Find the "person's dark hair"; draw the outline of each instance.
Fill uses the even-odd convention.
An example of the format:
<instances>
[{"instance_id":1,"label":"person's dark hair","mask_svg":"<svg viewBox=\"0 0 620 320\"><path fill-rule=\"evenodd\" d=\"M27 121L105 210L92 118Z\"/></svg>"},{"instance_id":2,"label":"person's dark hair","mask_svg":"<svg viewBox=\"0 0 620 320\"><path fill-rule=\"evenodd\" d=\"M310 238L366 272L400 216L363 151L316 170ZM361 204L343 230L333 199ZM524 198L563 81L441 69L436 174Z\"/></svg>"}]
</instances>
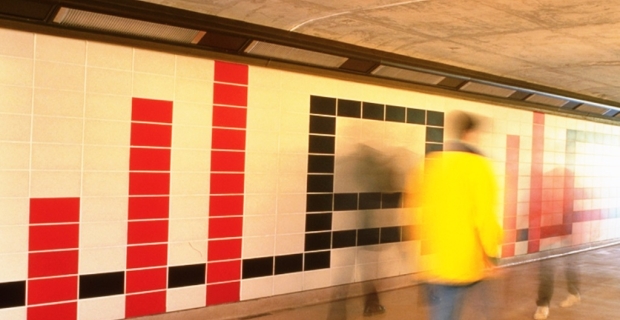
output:
<instances>
[{"instance_id":1,"label":"person's dark hair","mask_svg":"<svg viewBox=\"0 0 620 320\"><path fill-rule=\"evenodd\" d=\"M452 128L455 137L459 139L463 138L464 135L469 132L478 129L480 122L476 117L470 114L460 111L452 111L448 116L448 121Z\"/></svg>"}]
</instances>

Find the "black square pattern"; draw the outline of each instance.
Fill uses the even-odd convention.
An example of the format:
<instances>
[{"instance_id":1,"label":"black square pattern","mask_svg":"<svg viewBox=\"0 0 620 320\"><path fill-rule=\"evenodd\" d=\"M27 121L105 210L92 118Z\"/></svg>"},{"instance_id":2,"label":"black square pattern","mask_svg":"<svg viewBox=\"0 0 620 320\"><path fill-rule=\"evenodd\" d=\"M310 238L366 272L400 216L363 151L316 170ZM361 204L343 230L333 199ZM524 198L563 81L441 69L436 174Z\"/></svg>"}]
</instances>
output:
<instances>
[{"instance_id":1,"label":"black square pattern","mask_svg":"<svg viewBox=\"0 0 620 320\"><path fill-rule=\"evenodd\" d=\"M352 247L356 246L357 230L345 230L343 231L334 231L333 233L332 248L341 248Z\"/></svg>"},{"instance_id":2,"label":"black square pattern","mask_svg":"<svg viewBox=\"0 0 620 320\"><path fill-rule=\"evenodd\" d=\"M245 279L273 275L274 259L273 257L265 257L263 258L258 258L243 260L242 265L242 278Z\"/></svg>"},{"instance_id":3,"label":"black square pattern","mask_svg":"<svg viewBox=\"0 0 620 320\"><path fill-rule=\"evenodd\" d=\"M358 206L358 193L348 193L344 194L334 194L334 211L357 210Z\"/></svg>"},{"instance_id":4,"label":"black square pattern","mask_svg":"<svg viewBox=\"0 0 620 320\"><path fill-rule=\"evenodd\" d=\"M416 230L414 226L413 225L410 225L406 226L402 226L401 229L401 233L402 233L401 237L402 241L409 241L416 240Z\"/></svg>"},{"instance_id":5,"label":"black square pattern","mask_svg":"<svg viewBox=\"0 0 620 320\"><path fill-rule=\"evenodd\" d=\"M18 281L16 282L10 282L0 283L0 308L7 308L25 306L26 292L26 281Z\"/></svg>"},{"instance_id":6,"label":"black square pattern","mask_svg":"<svg viewBox=\"0 0 620 320\"><path fill-rule=\"evenodd\" d=\"M372 245L379 244L380 240L380 229L378 228L370 228L368 229L362 229L358 230L358 238L357 245L359 246Z\"/></svg>"},{"instance_id":7,"label":"black square pattern","mask_svg":"<svg viewBox=\"0 0 620 320\"><path fill-rule=\"evenodd\" d=\"M338 101L337 114L339 116L358 118L361 118L361 102L359 101L355 101L339 99Z\"/></svg>"},{"instance_id":8,"label":"black square pattern","mask_svg":"<svg viewBox=\"0 0 620 320\"><path fill-rule=\"evenodd\" d=\"M100 297L124 294L125 284L124 286L125 276L125 272L114 272L112 273L107 273L84 275L79 275L79 298L82 299Z\"/></svg>"},{"instance_id":9,"label":"black square pattern","mask_svg":"<svg viewBox=\"0 0 620 320\"><path fill-rule=\"evenodd\" d=\"M384 117L385 109L384 105L372 103L363 102L362 109L362 116L364 119L379 120L384 120Z\"/></svg>"},{"instance_id":10,"label":"black square pattern","mask_svg":"<svg viewBox=\"0 0 620 320\"><path fill-rule=\"evenodd\" d=\"M309 153L328 154L335 154L335 136L324 136L310 135L309 140Z\"/></svg>"},{"instance_id":11,"label":"black square pattern","mask_svg":"<svg viewBox=\"0 0 620 320\"><path fill-rule=\"evenodd\" d=\"M327 230L331 230L332 226L332 213L323 213L319 214L306 214L306 232L321 231Z\"/></svg>"},{"instance_id":12,"label":"black square pattern","mask_svg":"<svg viewBox=\"0 0 620 320\"><path fill-rule=\"evenodd\" d=\"M381 207L381 193L360 193L359 205L359 209L361 210L380 209Z\"/></svg>"},{"instance_id":13,"label":"black square pattern","mask_svg":"<svg viewBox=\"0 0 620 320\"><path fill-rule=\"evenodd\" d=\"M420 124L424 125L425 124L426 116L426 111L417 109L407 108L407 123L416 124Z\"/></svg>"},{"instance_id":14,"label":"black square pattern","mask_svg":"<svg viewBox=\"0 0 620 320\"><path fill-rule=\"evenodd\" d=\"M443 146L442 144L430 143L426 143L426 145L425 150L427 154L433 152L443 151Z\"/></svg>"},{"instance_id":15,"label":"black square pattern","mask_svg":"<svg viewBox=\"0 0 620 320\"><path fill-rule=\"evenodd\" d=\"M529 236L529 232L528 229L519 229L518 231L517 229L517 234L516 241L518 242L523 241L527 241Z\"/></svg>"},{"instance_id":16,"label":"black square pattern","mask_svg":"<svg viewBox=\"0 0 620 320\"><path fill-rule=\"evenodd\" d=\"M401 206L402 193L398 192L400 193L383 193L382 196L382 208L385 209L396 208L400 208Z\"/></svg>"},{"instance_id":17,"label":"black square pattern","mask_svg":"<svg viewBox=\"0 0 620 320\"><path fill-rule=\"evenodd\" d=\"M321 212L332 211L333 194L307 194L306 212Z\"/></svg>"},{"instance_id":18,"label":"black square pattern","mask_svg":"<svg viewBox=\"0 0 620 320\"><path fill-rule=\"evenodd\" d=\"M336 99L332 98L316 96L311 96L310 103L310 111L312 114L335 115L336 113Z\"/></svg>"},{"instance_id":19,"label":"black square pattern","mask_svg":"<svg viewBox=\"0 0 620 320\"><path fill-rule=\"evenodd\" d=\"M307 175L307 192L332 192L334 184L334 175Z\"/></svg>"},{"instance_id":20,"label":"black square pattern","mask_svg":"<svg viewBox=\"0 0 620 320\"><path fill-rule=\"evenodd\" d=\"M334 173L334 156L310 155L308 159L308 173Z\"/></svg>"},{"instance_id":21,"label":"black square pattern","mask_svg":"<svg viewBox=\"0 0 620 320\"><path fill-rule=\"evenodd\" d=\"M299 253L301 254L296 254L280 256L275 256L275 274L277 275L297 272L301 272L303 269L303 254Z\"/></svg>"},{"instance_id":22,"label":"black square pattern","mask_svg":"<svg viewBox=\"0 0 620 320\"><path fill-rule=\"evenodd\" d=\"M168 288L173 288L189 286L196 285L205 284L206 266L205 264L194 264L196 265L174 266L169 268L168 283Z\"/></svg>"},{"instance_id":23,"label":"black square pattern","mask_svg":"<svg viewBox=\"0 0 620 320\"><path fill-rule=\"evenodd\" d=\"M330 251L322 251L324 252L319 252L305 253L304 268L305 271L315 270L329 268L330 266L330 259L331 255Z\"/></svg>"},{"instance_id":24,"label":"black square pattern","mask_svg":"<svg viewBox=\"0 0 620 320\"><path fill-rule=\"evenodd\" d=\"M310 116L310 133L319 134L325 134L334 135L336 126L336 118L332 117L314 116Z\"/></svg>"},{"instance_id":25,"label":"black square pattern","mask_svg":"<svg viewBox=\"0 0 620 320\"><path fill-rule=\"evenodd\" d=\"M405 122L406 120L406 107L388 106L390 105L386 106L386 121L399 122Z\"/></svg>"},{"instance_id":26,"label":"black square pattern","mask_svg":"<svg viewBox=\"0 0 620 320\"><path fill-rule=\"evenodd\" d=\"M443 141L443 128L430 127L426 127L426 141L429 142L435 142L442 143Z\"/></svg>"},{"instance_id":27,"label":"black square pattern","mask_svg":"<svg viewBox=\"0 0 620 320\"><path fill-rule=\"evenodd\" d=\"M444 114L443 112L431 111L427 111L427 125L434 126L439 126L443 127L444 125Z\"/></svg>"},{"instance_id":28,"label":"black square pattern","mask_svg":"<svg viewBox=\"0 0 620 320\"><path fill-rule=\"evenodd\" d=\"M331 232L323 232L319 233L307 233L305 236L305 251L309 251L324 250L331 248Z\"/></svg>"},{"instance_id":29,"label":"black square pattern","mask_svg":"<svg viewBox=\"0 0 620 320\"><path fill-rule=\"evenodd\" d=\"M380 235L380 242L383 243L389 243L400 242L401 240L401 227L396 226L398 227L387 227L381 228Z\"/></svg>"}]
</instances>

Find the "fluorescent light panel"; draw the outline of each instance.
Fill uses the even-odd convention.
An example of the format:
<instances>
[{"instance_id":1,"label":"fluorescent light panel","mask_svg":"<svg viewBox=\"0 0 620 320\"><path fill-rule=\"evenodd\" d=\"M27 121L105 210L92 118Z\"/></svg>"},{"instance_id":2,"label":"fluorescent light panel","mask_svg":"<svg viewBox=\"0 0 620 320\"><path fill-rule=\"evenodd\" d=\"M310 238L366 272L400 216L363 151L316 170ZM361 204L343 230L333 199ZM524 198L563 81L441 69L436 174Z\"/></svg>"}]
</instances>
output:
<instances>
[{"instance_id":1,"label":"fluorescent light panel","mask_svg":"<svg viewBox=\"0 0 620 320\"><path fill-rule=\"evenodd\" d=\"M551 97L549 96L537 94L533 94L526 99L526 101L557 107L561 107L567 103L570 101L568 101L563 99Z\"/></svg>"},{"instance_id":2,"label":"fluorescent light panel","mask_svg":"<svg viewBox=\"0 0 620 320\"><path fill-rule=\"evenodd\" d=\"M516 90L495 86L474 82L470 81L461 87L460 90L468 92L477 93L481 94L494 96L507 98L516 92Z\"/></svg>"},{"instance_id":3,"label":"fluorescent light panel","mask_svg":"<svg viewBox=\"0 0 620 320\"><path fill-rule=\"evenodd\" d=\"M248 54L282 60L289 61L318 66L337 68L341 66L349 58L327 54L291 47L254 40L244 51Z\"/></svg>"},{"instance_id":4,"label":"fluorescent light panel","mask_svg":"<svg viewBox=\"0 0 620 320\"><path fill-rule=\"evenodd\" d=\"M610 109L601 107L585 104L583 104L574 109L583 112L593 113L598 114L605 114Z\"/></svg>"},{"instance_id":5,"label":"fluorescent light panel","mask_svg":"<svg viewBox=\"0 0 620 320\"><path fill-rule=\"evenodd\" d=\"M436 85L446 78L445 77L432 74L426 73L405 69L382 65L381 65L372 72L373 75L378 76L395 79L415 82L419 83Z\"/></svg>"},{"instance_id":6,"label":"fluorescent light panel","mask_svg":"<svg viewBox=\"0 0 620 320\"><path fill-rule=\"evenodd\" d=\"M64 26L74 27L99 31L103 31L127 35L137 36L152 39L163 40L180 43L195 44L205 35L204 31L189 29L126 18L62 7L54 19L54 22Z\"/></svg>"}]
</instances>

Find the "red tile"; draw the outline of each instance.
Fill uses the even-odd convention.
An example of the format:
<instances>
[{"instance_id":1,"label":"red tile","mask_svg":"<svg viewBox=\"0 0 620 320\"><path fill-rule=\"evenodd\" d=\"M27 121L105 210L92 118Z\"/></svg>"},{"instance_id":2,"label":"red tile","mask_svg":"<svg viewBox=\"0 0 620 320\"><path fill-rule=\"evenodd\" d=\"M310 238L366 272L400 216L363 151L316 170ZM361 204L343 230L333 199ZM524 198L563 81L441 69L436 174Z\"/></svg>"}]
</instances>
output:
<instances>
[{"instance_id":1,"label":"red tile","mask_svg":"<svg viewBox=\"0 0 620 320\"><path fill-rule=\"evenodd\" d=\"M516 229L516 216L506 216L508 217L504 217L504 219L503 228L506 230L512 230Z\"/></svg>"},{"instance_id":2,"label":"red tile","mask_svg":"<svg viewBox=\"0 0 620 320\"><path fill-rule=\"evenodd\" d=\"M158 122L165 123L172 123L173 107L172 101L156 100L137 98L132 98L132 121Z\"/></svg>"},{"instance_id":3,"label":"red tile","mask_svg":"<svg viewBox=\"0 0 620 320\"><path fill-rule=\"evenodd\" d=\"M59 249L65 249L78 248L79 244L79 224L63 224L59 225L31 225L29 228L29 251L37 251Z\"/></svg>"},{"instance_id":4,"label":"red tile","mask_svg":"<svg viewBox=\"0 0 620 320\"><path fill-rule=\"evenodd\" d=\"M246 128L247 114L247 108L234 107L214 106L213 109L213 126L223 127L242 128Z\"/></svg>"},{"instance_id":5,"label":"red tile","mask_svg":"<svg viewBox=\"0 0 620 320\"><path fill-rule=\"evenodd\" d=\"M528 244L528 253L535 253L540 251L540 241L538 240L534 240L536 241L529 241Z\"/></svg>"},{"instance_id":6,"label":"red tile","mask_svg":"<svg viewBox=\"0 0 620 320\"><path fill-rule=\"evenodd\" d=\"M65 275L72 275L78 273L78 250L69 250L67 251L39 252L35 253L29 253L28 268L28 277L32 278Z\"/></svg>"},{"instance_id":7,"label":"red tile","mask_svg":"<svg viewBox=\"0 0 620 320\"><path fill-rule=\"evenodd\" d=\"M72 320L77 319L77 302L71 302L69 303L55 304L51 305L28 307L27 312L27 320Z\"/></svg>"},{"instance_id":8,"label":"red tile","mask_svg":"<svg viewBox=\"0 0 620 320\"><path fill-rule=\"evenodd\" d=\"M30 201L30 224L45 223L79 222L80 208L80 198L32 198Z\"/></svg>"},{"instance_id":9,"label":"red tile","mask_svg":"<svg viewBox=\"0 0 620 320\"><path fill-rule=\"evenodd\" d=\"M235 150L245 150L246 134L246 130L225 129L217 128L212 129L212 149Z\"/></svg>"},{"instance_id":10,"label":"red tile","mask_svg":"<svg viewBox=\"0 0 620 320\"><path fill-rule=\"evenodd\" d=\"M169 218L169 197L129 197L128 216L130 220L139 219L146 219Z\"/></svg>"},{"instance_id":11,"label":"red tile","mask_svg":"<svg viewBox=\"0 0 620 320\"><path fill-rule=\"evenodd\" d=\"M167 288L167 268L159 268L155 269L135 270L132 270L127 271L126 276L126 293L134 293L147 291L164 290Z\"/></svg>"},{"instance_id":12,"label":"red tile","mask_svg":"<svg viewBox=\"0 0 620 320\"><path fill-rule=\"evenodd\" d=\"M244 195L234 196L213 196L213 194L210 198L209 211L209 216L226 216L243 215L244 205Z\"/></svg>"},{"instance_id":13,"label":"red tile","mask_svg":"<svg viewBox=\"0 0 620 320\"><path fill-rule=\"evenodd\" d=\"M228 239L224 240L213 240L209 241L208 246L208 261L214 261L225 260L238 259L241 257L241 253L242 243L241 239Z\"/></svg>"},{"instance_id":14,"label":"red tile","mask_svg":"<svg viewBox=\"0 0 620 320\"><path fill-rule=\"evenodd\" d=\"M544 113L536 112L534 112L533 115L533 121L535 124L539 124L543 125L545 122L545 117Z\"/></svg>"},{"instance_id":15,"label":"red tile","mask_svg":"<svg viewBox=\"0 0 620 320\"><path fill-rule=\"evenodd\" d=\"M512 243L516 242L516 237L517 231L513 229L511 230L505 230L504 232L504 236L503 243L506 244Z\"/></svg>"},{"instance_id":16,"label":"red tile","mask_svg":"<svg viewBox=\"0 0 620 320\"><path fill-rule=\"evenodd\" d=\"M207 264L207 283L227 282L228 281L239 280L241 277L241 260L232 260L234 261L215 262Z\"/></svg>"},{"instance_id":17,"label":"red tile","mask_svg":"<svg viewBox=\"0 0 620 320\"><path fill-rule=\"evenodd\" d=\"M245 153L236 151L212 151L211 156L211 170L217 172L244 172L245 168Z\"/></svg>"},{"instance_id":18,"label":"red tile","mask_svg":"<svg viewBox=\"0 0 620 320\"><path fill-rule=\"evenodd\" d=\"M162 291L158 292L154 292L143 294L126 295L125 313L125 317L128 318L164 313L166 312L166 291Z\"/></svg>"},{"instance_id":19,"label":"red tile","mask_svg":"<svg viewBox=\"0 0 620 320\"><path fill-rule=\"evenodd\" d=\"M502 246L502 258L513 257L515 254L515 244L513 243L511 244L507 244Z\"/></svg>"},{"instance_id":20,"label":"red tile","mask_svg":"<svg viewBox=\"0 0 620 320\"><path fill-rule=\"evenodd\" d=\"M224 174L212 173L210 180L210 190L211 194L244 194L244 174Z\"/></svg>"},{"instance_id":21,"label":"red tile","mask_svg":"<svg viewBox=\"0 0 620 320\"><path fill-rule=\"evenodd\" d=\"M146 221L129 221L128 226L128 244L140 244L162 242L168 242L168 220L148 220Z\"/></svg>"},{"instance_id":22,"label":"red tile","mask_svg":"<svg viewBox=\"0 0 620 320\"><path fill-rule=\"evenodd\" d=\"M234 282L230 283L207 285L206 304L207 306L216 305L226 303L235 302L239 301L240 297L240 282Z\"/></svg>"},{"instance_id":23,"label":"red tile","mask_svg":"<svg viewBox=\"0 0 620 320\"><path fill-rule=\"evenodd\" d=\"M134 172L129 172L129 195L168 195L170 192L170 173L156 173Z\"/></svg>"},{"instance_id":24,"label":"red tile","mask_svg":"<svg viewBox=\"0 0 620 320\"><path fill-rule=\"evenodd\" d=\"M172 127L171 125L148 124L132 122L131 127L131 146L141 146L164 147L171 147Z\"/></svg>"},{"instance_id":25,"label":"red tile","mask_svg":"<svg viewBox=\"0 0 620 320\"><path fill-rule=\"evenodd\" d=\"M520 136L516 135L507 135L507 148L512 149L519 149L520 147ZM511 150L507 152L510 153L516 153L518 156L518 151Z\"/></svg>"},{"instance_id":26,"label":"red tile","mask_svg":"<svg viewBox=\"0 0 620 320\"><path fill-rule=\"evenodd\" d=\"M130 149L130 170L147 171L170 171L171 155L171 149L139 148L134 147Z\"/></svg>"},{"instance_id":27,"label":"red tile","mask_svg":"<svg viewBox=\"0 0 620 320\"><path fill-rule=\"evenodd\" d=\"M48 303L73 300L77 300L78 288L78 276L69 276L71 277L53 278L32 280L28 280L28 286L27 290L28 294L28 305Z\"/></svg>"},{"instance_id":28,"label":"red tile","mask_svg":"<svg viewBox=\"0 0 620 320\"><path fill-rule=\"evenodd\" d=\"M243 219L240 217L224 217L222 218L219 217L215 218L209 218L209 239L225 238L234 237L242 237L242 223Z\"/></svg>"},{"instance_id":29,"label":"red tile","mask_svg":"<svg viewBox=\"0 0 620 320\"><path fill-rule=\"evenodd\" d=\"M159 266L163 266L167 265L167 244L159 244L155 245L146 245L128 246L127 251L127 269L138 268L152 267Z\"/></svg>"},{"instance_id":30,"label":"red tile","mask_svg":"<svg viewBox=\"0 0 620 320\"><path fill-rule=\"evenodd\" d=\"M248 84L248 66L246 65L220 61L216 61L214 68L214 80L217 82L224 82L240 84Z\"/></svg>"},{"instance_id":31,"label":"red tile","mask_svg":"<svg viewBox=\"0 0 620 320\"><path fill-rule=\"evenodd\" d=\"M220 105L243 106L247 106L247 86L241 85L235 85L218 83L214 83L213 102L215 104Z\"/></svg>"},{"instance_id":32,"label":"red tile","mask_svg":"<svg viewBox=\"0 0 620 320\"><path fill-rule=\"evenodd\" d=\"M551 226L541 227L540 232L540 237L541 239L559 236L563 235L564 230L564 226L562 225L555 225Z\"/></svg>"},{"instance_id":33,"label":"red tile","mask_svg":"<svg viewBox=\"0 0 620 320\"><path fill-rule=\"evenodd\" d=\"M530 226L530 227L528 230L528 239L531 240L537 240L541 239L541 233L542 229L539 227L534 227Z\"/></svg>"}]
</instances>

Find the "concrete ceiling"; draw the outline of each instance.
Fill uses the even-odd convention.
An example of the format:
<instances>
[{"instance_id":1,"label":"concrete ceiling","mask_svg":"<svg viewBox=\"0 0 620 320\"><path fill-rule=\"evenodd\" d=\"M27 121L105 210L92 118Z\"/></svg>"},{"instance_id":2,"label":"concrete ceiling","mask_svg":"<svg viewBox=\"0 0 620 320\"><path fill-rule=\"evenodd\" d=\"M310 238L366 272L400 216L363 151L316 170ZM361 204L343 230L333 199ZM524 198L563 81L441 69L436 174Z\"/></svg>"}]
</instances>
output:
<instances>
[{"instance_id":1,"label":"concrete ceiling","mask_svg":"<svg viewBox=\"0 0 620 320\"><path fill-rule=\"evenodd\" d=\"M439 0L357 0L353 1L311 0L140 0L149 3L172 7L331 40L453 66L620 103L620 4L619 0Z\"/></svg>"}]
</instances>

